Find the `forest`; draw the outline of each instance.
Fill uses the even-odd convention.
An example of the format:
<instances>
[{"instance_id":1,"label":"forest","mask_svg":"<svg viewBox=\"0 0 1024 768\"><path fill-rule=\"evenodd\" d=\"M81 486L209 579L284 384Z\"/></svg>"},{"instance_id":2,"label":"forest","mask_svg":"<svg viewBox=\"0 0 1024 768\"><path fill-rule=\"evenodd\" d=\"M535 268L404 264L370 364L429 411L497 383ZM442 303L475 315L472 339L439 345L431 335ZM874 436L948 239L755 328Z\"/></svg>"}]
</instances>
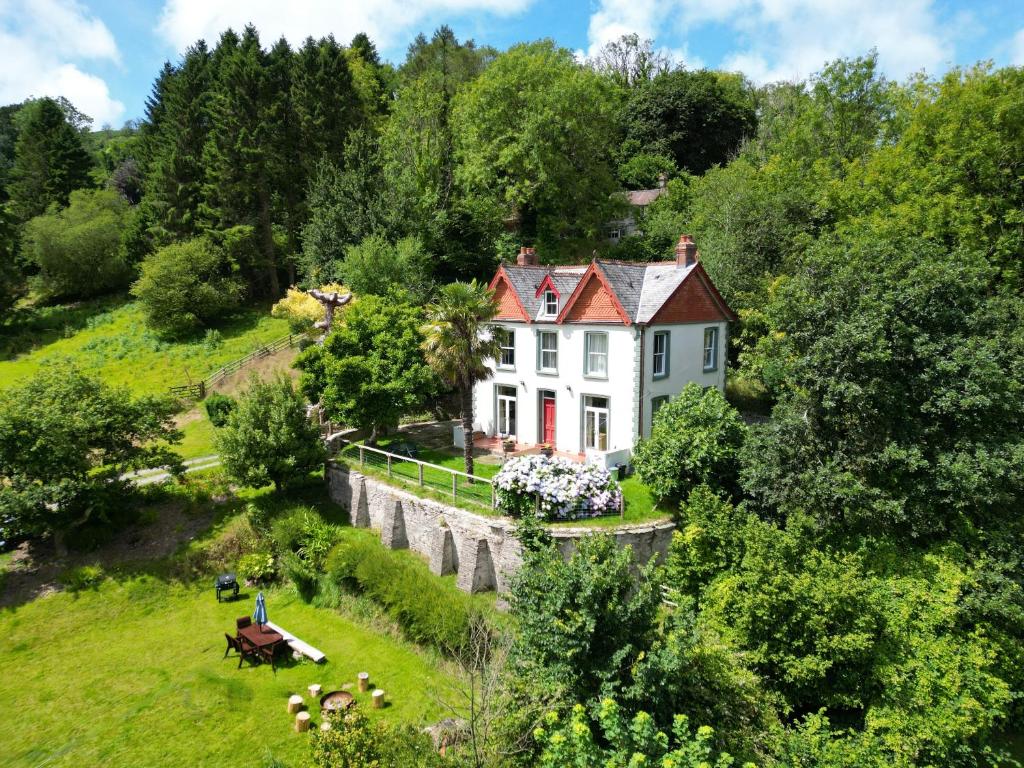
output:
<instances>
[{"instance_id":1,"label":"forest","mask_svg":"<svg viewBox=\"0 0 1024 768\"><path fill-rule=\"evenodd\" d=\"M398 67L382 61L370 38L266 43L249 27L194 46L157 74L143 120L115 131L97 131L68 101L43 98L0 108L0 307L10 319L41 305L132 291L153 328L173 339L200 335L242 304L281 298L287 288L342 283L359 295L390 296L420 308L450 281L489 278L498 262L530 244L544 263L583 263L594 255L637 262L669 259L680 233L692 233L707 271L741 320L730 331L728 404L693 392L661 411L652 443L687 435L683 448L639 447L639 472L676 511L678 530L665 566L643 570L637 587L622 556L600 540L565 564L538 530L521 531L529 556L510 603L518 628L473 765L653 765L908 766L1007 765L1024 723L1024 519L1024 69L978 65L896 83L880 74L875 53L828 62L808 81L756 86L737 73L685 69L631 35L584 62L547 39L495 50L457 39L447 27L417 38ZM641 213L638 235L610 243L606 227L626 212L624 191L655 188L664 174L668 190Z\"/></svg>"}]
</instances>

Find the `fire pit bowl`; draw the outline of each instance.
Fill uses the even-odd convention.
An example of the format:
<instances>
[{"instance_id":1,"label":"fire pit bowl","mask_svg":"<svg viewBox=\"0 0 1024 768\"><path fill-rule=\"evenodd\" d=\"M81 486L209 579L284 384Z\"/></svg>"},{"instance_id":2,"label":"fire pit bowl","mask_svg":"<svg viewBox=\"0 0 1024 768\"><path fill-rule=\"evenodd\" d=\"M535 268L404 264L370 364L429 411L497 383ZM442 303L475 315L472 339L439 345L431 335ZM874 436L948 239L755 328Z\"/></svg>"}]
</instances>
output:
<instances>
[{"instance_id":1,"label":"fire pit bowl","mask_svg":"<svg viewBox=\"0 0 1024 768\"><path fill-rule=\"evenodd\" d=\"M322 712L342 712L354 705L354 697L346 691L339 690L326 693L320 699L320 703Z\"/></svg>"}]
</instances>

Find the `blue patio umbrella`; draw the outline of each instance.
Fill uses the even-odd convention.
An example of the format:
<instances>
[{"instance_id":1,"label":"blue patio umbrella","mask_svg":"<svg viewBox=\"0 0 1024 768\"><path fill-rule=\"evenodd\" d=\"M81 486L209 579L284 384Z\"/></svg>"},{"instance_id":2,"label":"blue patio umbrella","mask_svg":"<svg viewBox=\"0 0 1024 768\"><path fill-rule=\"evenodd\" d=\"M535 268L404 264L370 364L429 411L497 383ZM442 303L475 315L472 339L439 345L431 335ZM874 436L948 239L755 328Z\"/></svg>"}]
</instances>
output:
<instances>
[{"instance_id":1,"label":"blue patio umbrella","mask_svg":"<svg viewBox=\"0 0 1024 768\"><path fill-rule=\"evenodd\" d=\"M265 599L263 593L259 591L256 601L255 609L252 619L262 627L268 620Z\"/></svg>"}]
</instances>

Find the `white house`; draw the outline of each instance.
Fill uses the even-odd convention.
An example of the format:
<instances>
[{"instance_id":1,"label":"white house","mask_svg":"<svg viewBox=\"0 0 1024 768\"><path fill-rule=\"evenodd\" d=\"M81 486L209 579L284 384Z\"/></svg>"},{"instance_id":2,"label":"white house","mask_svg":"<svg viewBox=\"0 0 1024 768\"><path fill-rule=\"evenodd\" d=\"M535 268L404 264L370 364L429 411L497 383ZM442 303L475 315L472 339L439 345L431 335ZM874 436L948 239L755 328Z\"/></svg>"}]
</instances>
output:
<instances>
[{"instance_id":1,"label":"white house","mask_svg":"<svg viewBox=\"0 0 1024 768\"><path fill-rule=\"evenodd\" d=\"M493 377L476 385L474 392L475 428L489 436L512 437L521 445L549 443L557 450L600 460L609 466L627 462L638 436L649 436L653 413L691 381L724 389L728 323L737 319L706 274L691 236L681 236L674 261L643 264L594 259L588 266L539 266L533 248L523 248L515 265L502 264L490 284L500 308L493 328L501 341L501 355L491 363Z\"/></svg>"}]
</instances>

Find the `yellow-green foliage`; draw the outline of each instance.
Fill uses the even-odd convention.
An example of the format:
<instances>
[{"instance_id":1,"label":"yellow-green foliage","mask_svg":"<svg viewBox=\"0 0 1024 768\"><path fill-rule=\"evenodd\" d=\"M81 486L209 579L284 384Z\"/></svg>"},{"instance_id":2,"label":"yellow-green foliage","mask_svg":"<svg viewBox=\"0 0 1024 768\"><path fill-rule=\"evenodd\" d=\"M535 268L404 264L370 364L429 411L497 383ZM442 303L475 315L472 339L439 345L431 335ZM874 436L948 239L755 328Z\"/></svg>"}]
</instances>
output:
<instances>
[{"instance_id":1,"label":"yellow-green foliage","mask_svg":"<svg viewBox=\"0 0 1024 768\"><path fill-rule=\"evenodd\" d=\"M324 306L307 292L292 287L287 290L286 297L274 304L271 313L273 317L287 320L292 331L301 332L310 330L316 322L324 319ZM347 293L348 289L338 283L331 283L321 286L320 290L327 292Z\"/></svg>"}]
</instances>

